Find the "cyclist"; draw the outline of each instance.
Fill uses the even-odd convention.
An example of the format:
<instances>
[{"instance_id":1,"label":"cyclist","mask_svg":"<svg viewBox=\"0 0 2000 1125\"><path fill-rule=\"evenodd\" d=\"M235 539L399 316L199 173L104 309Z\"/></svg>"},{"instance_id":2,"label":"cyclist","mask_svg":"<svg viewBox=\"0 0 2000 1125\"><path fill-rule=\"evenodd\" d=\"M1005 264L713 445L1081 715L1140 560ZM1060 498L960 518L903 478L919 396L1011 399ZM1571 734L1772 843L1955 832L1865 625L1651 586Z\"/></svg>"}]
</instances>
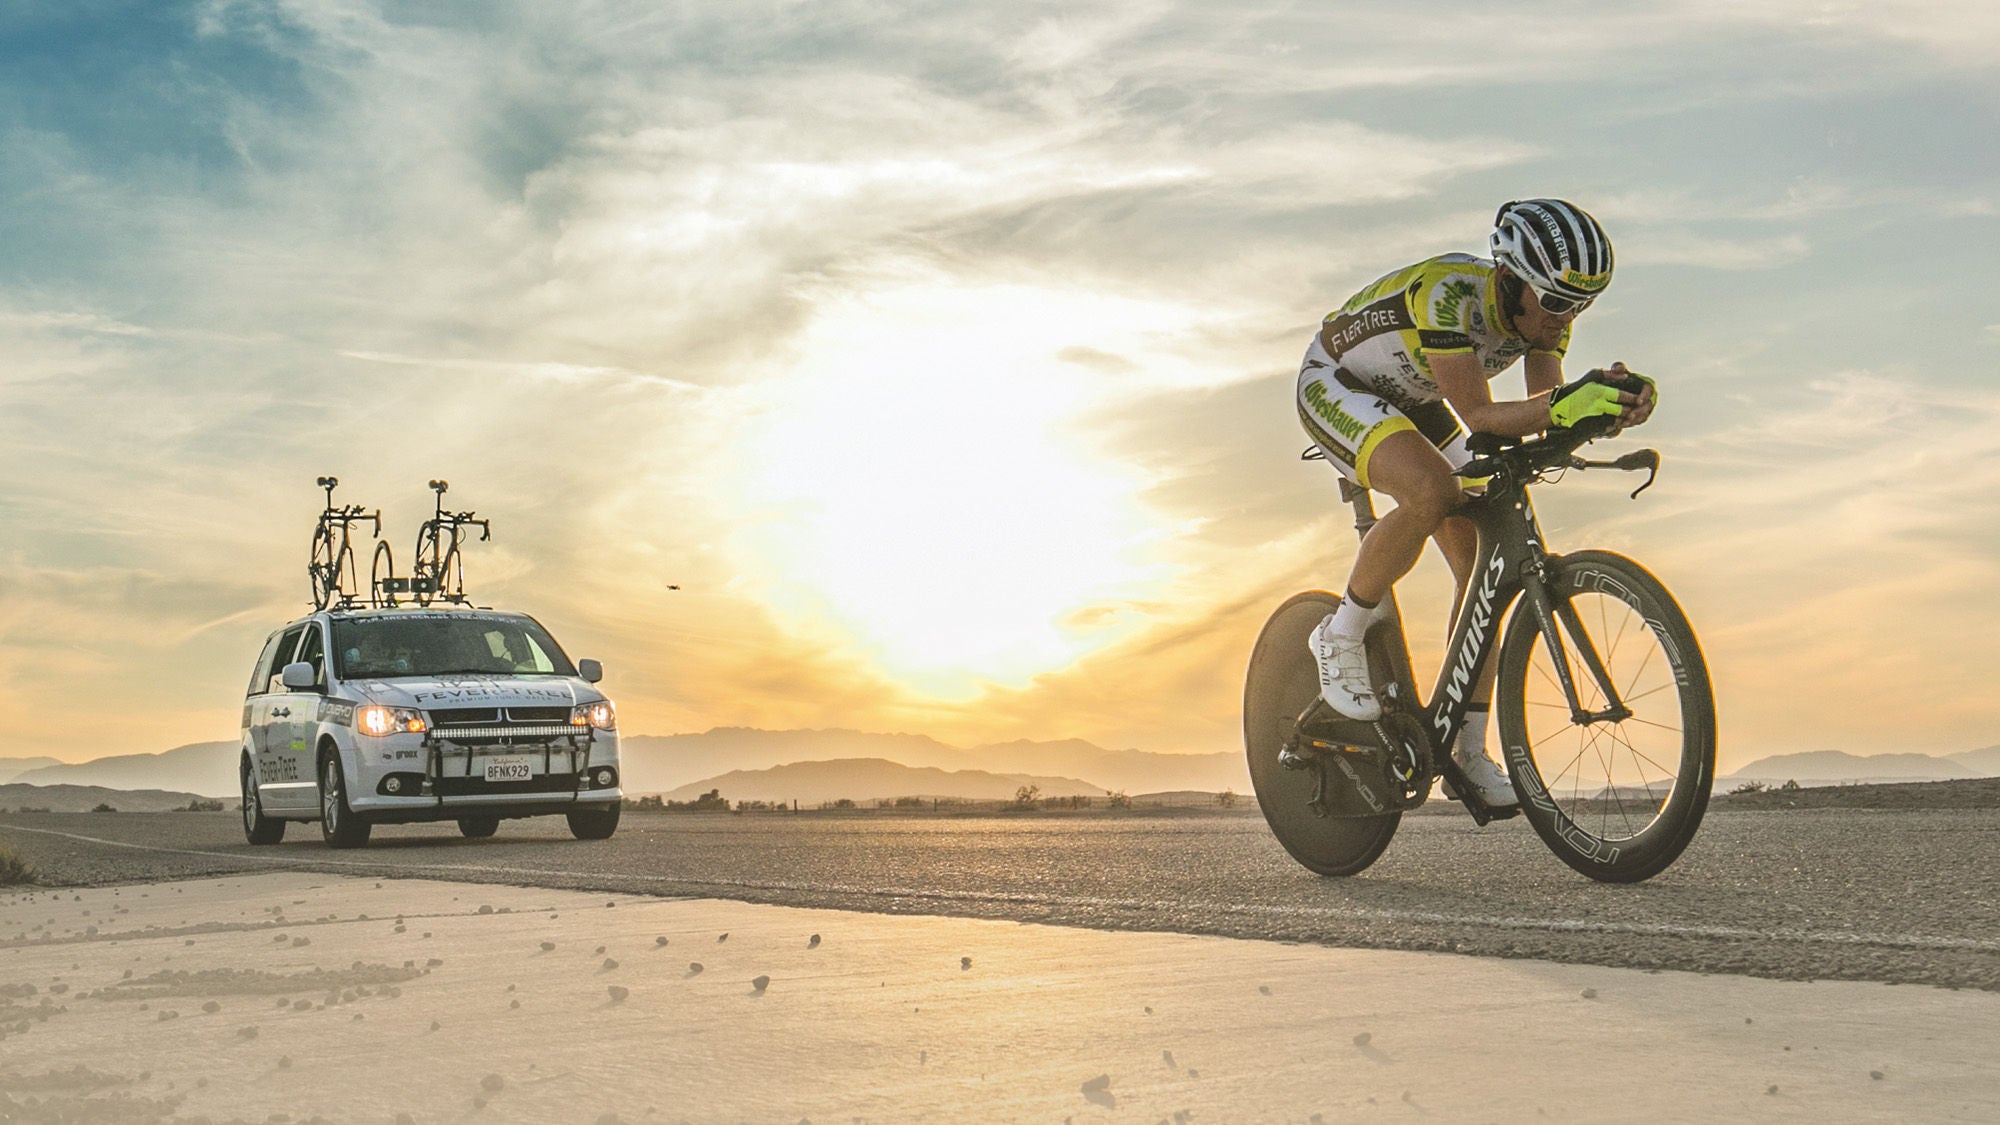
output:
<instances>
[{"instance_id":1,"label":"cyclist","mask_svg":"<svg viewBox=\"0 0 2000 1125\"><path fill-rule=\"evenodd\" d=\"M1428 259L1375 280L1325 318L1305 355L1296 388L1301 423L1328 459L1356 484L1392 496L1397 506L1379 519L1361 544L1340 606L1310 636L1326 704L1347 717L1370 721L1381 716L1362 643L1372 615L1395 583L1415 565L1426 538L1435 538L1457 580L1453 620L1472 580L1478 539L1470 521L1449 515L1461 498L1462 483L1451 471L1469 461L1466 430L1520 437L1598 415L1612 415L1617 429L1645 422L1657 398L1651 381L1617 363L1565 387L1561 368L1573 321L1611 282L1613 247L1596 221L1582 209L1559 199L1532 199L1506 203L1496 214L1489 259L1454 253ZM1488 806L1517 804L1511 784L1484 748L1494 671L1490 660L1481 674L1452 756ZM1523 356L1527 399L1495 402L1487 382Z\"/></svg>"}]
</instances>

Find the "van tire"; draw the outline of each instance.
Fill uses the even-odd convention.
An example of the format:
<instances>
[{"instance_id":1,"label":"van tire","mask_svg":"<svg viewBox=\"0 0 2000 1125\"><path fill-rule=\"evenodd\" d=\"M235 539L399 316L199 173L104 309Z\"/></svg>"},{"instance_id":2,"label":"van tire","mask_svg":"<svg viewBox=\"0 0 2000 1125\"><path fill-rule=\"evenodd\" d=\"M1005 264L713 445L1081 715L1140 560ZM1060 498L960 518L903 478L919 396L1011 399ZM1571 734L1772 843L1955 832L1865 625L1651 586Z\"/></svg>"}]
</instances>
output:
<instances>
[{"instance_id":1,"label":"van tire","mask_svg":"<svg viewBox=\"0 0 2000 1125\"><path fill-rule=\"evenodd\" d=\"M496 815L470 815L457 818L457 824L462 835L467 838L479 839L491 837L496 833L501 819Z\"/></svg>"},{"instance_id":2,"label":"van tire","mask_svg":"<svg viewBox=\"0 0 2000 1125\"><path fill-rule=\"evenodd\" d=\"M319 773L321 806L321 835L327 846L337 849L366 847L373 827L354 813L348 801L344 773L338 752L329 747L322 755Z\"/></svg>"},{"instance_id":3,"label":"van tire","mask_svg":"<svg viewBox=\"0 0 2000 1125\"><path fill-rule=\"evenodd\" d=\"M253 763L246 753L240 764L239 774L242 799L241 811L246 839L251 846L277 845L282 839L286 828L285 820L267 816L263 813Z\"/></svg>"},{"instance_id":4,"label":"van tire","mask_svg":"<svg viewBox=\"0 0 2000 1125\"><path fill-rule=\"evenodd\" d=\"M607 839L613 835L619 822L622 806L615 804L607 808L583 809L567 812L566 817L572 834L579 840L596 840Z\"/></svg>"}]
</instances>

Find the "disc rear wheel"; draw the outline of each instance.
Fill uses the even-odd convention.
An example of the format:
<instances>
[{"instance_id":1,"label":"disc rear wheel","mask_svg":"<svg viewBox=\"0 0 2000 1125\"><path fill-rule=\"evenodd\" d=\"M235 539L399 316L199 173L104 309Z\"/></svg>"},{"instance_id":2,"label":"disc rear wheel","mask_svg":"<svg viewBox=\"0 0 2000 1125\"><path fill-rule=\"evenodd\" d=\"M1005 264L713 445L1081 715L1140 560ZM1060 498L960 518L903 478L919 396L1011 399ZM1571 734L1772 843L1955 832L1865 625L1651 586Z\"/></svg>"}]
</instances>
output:
<instances>
[{"instance_id":1,"label":"disc rear wheel","mask_svg":"<svg viewBox=\"0 0 2000 1125\"><path fill-rule=\"evenodd\" d=\"M1245 691L1244 718L1246 749L1253 787L1272 831L1286 851L1306 868L1326 876L1352 875L1370 866L1385 850L1399 825L1400 812L1368 817L1329 817L1317 815L1312 805L1319 783L1316 770L1291 770L1279 764L1278 756L1304 708L1319 694L1318 671L1308 646L1309 633L1340 604L1336 595L1317 591L1296 595L1278 608L1261 632L1250 660Z\"/></svg>"}]
</instances>

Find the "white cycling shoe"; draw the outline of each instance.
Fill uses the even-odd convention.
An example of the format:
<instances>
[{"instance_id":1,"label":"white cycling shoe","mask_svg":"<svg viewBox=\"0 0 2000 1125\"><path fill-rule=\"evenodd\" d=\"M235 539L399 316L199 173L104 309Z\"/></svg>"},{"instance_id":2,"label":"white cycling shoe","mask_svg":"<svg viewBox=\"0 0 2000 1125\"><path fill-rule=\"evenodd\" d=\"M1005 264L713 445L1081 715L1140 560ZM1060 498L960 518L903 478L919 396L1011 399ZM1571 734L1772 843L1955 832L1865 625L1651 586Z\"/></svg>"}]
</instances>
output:
<instances>
[{"instance_id":1,"label":"white cycling shoe","mask_svg":"<svg viewBox=\"0 0 2000 1125\"><path fill-rule=\"evenodd\" d=\"M1455 751L1452 758L1485 805L1492 809L1518 805L1518 797L1507 776L1495 762L1483 751Z\"/></svg>"},{"instance_id":2,"label":"white cycling shoe","mask_svg":"<svg viewBox=\"0 0 2000 1125\"><path fill-rule=\"evenodd\" d=\"M1380 719L1382 712L1380 703L1371 685L1363 638L1329 634L1332 618L1330 614L1311 634L1309 644L1318 666L1322 699L1334 710L1347 718L1370 722Z\"/></svg>"}]
</instances>

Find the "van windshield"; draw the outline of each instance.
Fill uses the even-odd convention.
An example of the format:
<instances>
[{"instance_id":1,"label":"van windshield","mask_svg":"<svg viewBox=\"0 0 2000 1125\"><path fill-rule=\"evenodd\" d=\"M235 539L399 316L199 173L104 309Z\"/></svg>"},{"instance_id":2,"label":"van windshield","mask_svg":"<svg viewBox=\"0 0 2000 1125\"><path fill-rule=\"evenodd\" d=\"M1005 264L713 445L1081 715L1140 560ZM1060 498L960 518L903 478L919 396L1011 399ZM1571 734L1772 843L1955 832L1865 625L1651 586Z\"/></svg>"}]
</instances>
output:
<instances>
[{"instance_id":1,"label":"van windshield","mask_svg":"<svg viewBox=\"0 0 2000 1125\"><path fill-rule=\"evenodd\" d=\"M415 676L476 675L576 675L573 665L552 638L534 621L527 618L434 614L334 619L333 635L337 672L342 680Z\"/></svg>"}]
</instances>

